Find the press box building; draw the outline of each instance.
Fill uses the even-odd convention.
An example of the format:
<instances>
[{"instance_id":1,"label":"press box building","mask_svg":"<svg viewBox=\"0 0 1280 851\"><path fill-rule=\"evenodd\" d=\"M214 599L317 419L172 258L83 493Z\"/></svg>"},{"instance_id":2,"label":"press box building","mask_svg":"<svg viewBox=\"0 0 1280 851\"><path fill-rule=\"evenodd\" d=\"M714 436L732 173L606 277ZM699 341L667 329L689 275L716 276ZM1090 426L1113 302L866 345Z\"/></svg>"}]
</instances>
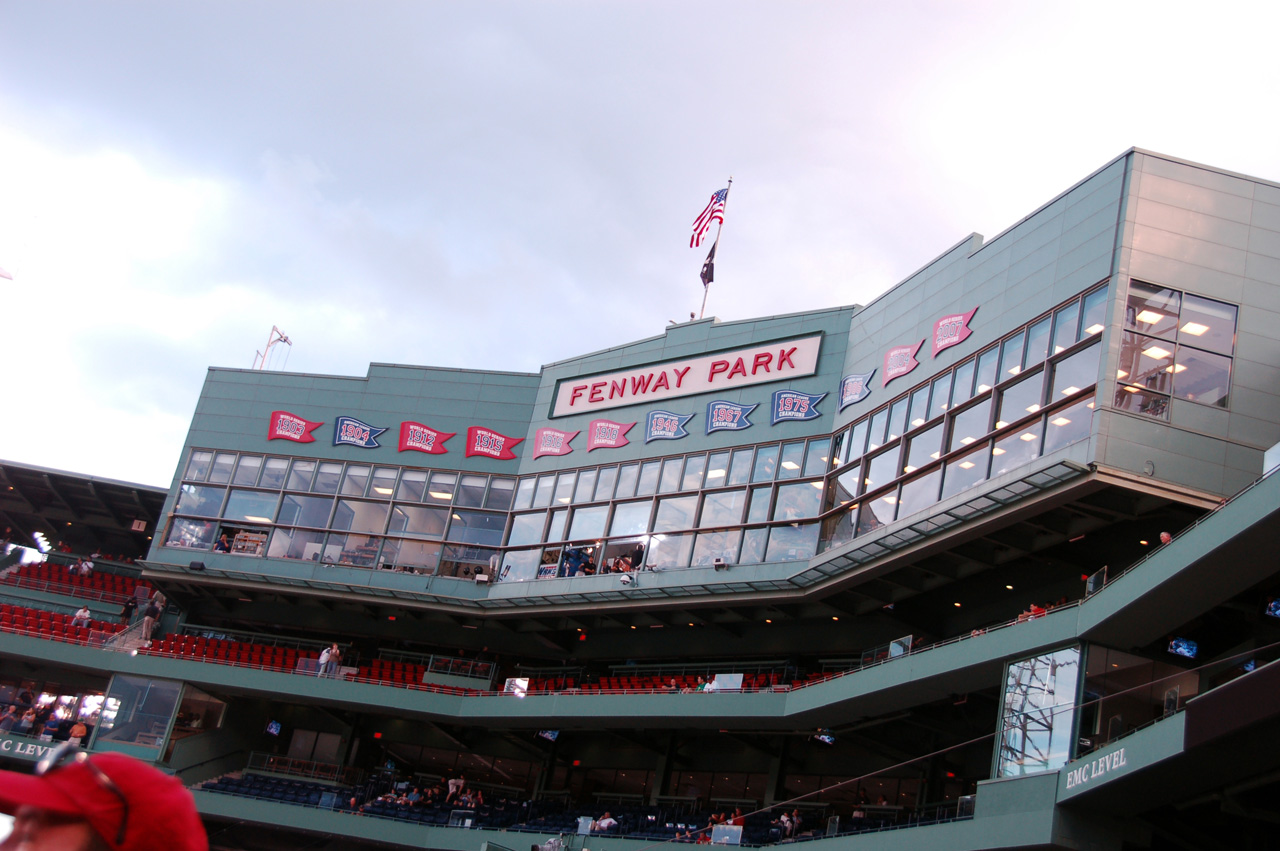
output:
<instances>
[{"instance_id":1,"label":"press box building","mask_svg":"<svg viewBox=\"0 0 1280 851\"><path fill-rule=\"evenodd\" d=\"M1178 848L1176 836L1261 837L1251 798L1234 814L1220 802L1276 788L1275 718L1276 562L1261 555L1274 533L1277 479L1259 479L1280 427L1280 185L1132 149L993 238L968 237L870 303L731 323L705 319L668 327L662 335L519 373L373 364L362 378L211 368L142 575L167 594L170 636L337 640L348 650L348 675L337 681L173 651L132 655L0 633L0 652L54 678L95 671L116 718L127 716L156 682L221 704L217 727L178 739L167 715L152 726L99 723L92 745L157 759L194 783L243 767L250 751L373 773L390 758L403 773L467 774L517 800L565 801L566 811L631 807L625 835L580 839L590 846L642 847L686 814L736 803L752 810L795 799L832 833L812 840L839 848ZM531 839L491 829L362 816L227 795L214 784L195 793L210 824L274 824L277 837L313 833L437 848L521 847ZM700 674L730 685L713 694L667 693L654 686ZM390 681L379 672L416 660L424 672L415 683ZM770 812L749 822L747 840L767 841Z\"/></svg>"}]
</instances>

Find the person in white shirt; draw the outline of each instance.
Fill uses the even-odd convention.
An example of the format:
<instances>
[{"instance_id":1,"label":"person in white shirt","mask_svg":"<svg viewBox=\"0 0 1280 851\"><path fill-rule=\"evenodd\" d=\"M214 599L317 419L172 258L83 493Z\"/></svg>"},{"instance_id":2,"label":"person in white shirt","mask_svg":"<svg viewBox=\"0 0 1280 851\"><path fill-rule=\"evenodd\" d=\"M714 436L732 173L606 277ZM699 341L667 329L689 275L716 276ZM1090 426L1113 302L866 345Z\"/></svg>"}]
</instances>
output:
<instances>
[{"instance_id":1,"label":"person in white shirt","mask_svg":"<svg viewBox=\"0 0 1280 851\"><path fill-rule=\"evenodd\" d=\"M618 825L617 821L612 817L610 812L606 812L603 816L594 823L592 827L592 831L606 831Z\"/></svg>"},{"instance_id":2,"label":"person in white shirt","mask_svg":"<svg viewBox=\"0 0 1280 851\"><path fill-rule=\"evenodd\" d=\"M89 627L92 615L90 609L85 605L76 611L70 624L74 627Z\"/></svg>"}]
</instances>

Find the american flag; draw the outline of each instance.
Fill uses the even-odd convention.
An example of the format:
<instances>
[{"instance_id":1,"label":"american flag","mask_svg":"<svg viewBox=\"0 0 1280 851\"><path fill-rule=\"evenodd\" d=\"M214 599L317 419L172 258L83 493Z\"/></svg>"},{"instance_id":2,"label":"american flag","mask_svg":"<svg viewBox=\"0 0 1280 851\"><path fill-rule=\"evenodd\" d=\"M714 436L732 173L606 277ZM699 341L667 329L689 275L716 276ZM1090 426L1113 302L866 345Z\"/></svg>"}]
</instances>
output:
<instances>
[{"instance_id":1,"label":"american flag","mask_svg":"<svg viewBox=\"0 0 1280 851\"><path fill-rule=\"evenodd\" d=\"M690 242L690 247L699 247L707 231L713 223L723 222L724 210L729 189L725 188L713 193L708 204L693 224L693 232Z\"/></svg>"}]
</instances>

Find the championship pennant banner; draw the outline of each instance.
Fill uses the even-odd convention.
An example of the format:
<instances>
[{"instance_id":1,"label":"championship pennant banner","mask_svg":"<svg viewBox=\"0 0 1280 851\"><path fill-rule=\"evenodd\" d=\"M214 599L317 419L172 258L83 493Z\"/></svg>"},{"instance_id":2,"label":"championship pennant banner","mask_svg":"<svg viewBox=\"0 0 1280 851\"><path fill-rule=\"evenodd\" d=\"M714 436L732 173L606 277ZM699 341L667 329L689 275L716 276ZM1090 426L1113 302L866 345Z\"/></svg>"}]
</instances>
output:
<instances>
[{"instance_id":1,"label":"championship pennant banner","mask_svg":"<svg viewBox=\"0 0 1280 851\"><path fill-rule=\"evenodd\" d=\"M537 430L535 437L534 459L544 456L562 456L573 452L570 442L580 431L567 432L545 427Z\"/></svg>"},{"instance_id":2,"label":"championship pennant banner","mask_svg":"<svg viewBox=\"0 0 1280 851\"><path fill-rule=\"evenodd\" d=\"M509 460L517 458L511 449L524 439L506 436L486 428L473 426L468 428L466 456L484 456L502 460Z\"/></svg>"},{"instance_id":3,"label":"championship pennant banner","mask_svg":"<svg viewBox=\"0 0 1280 851\"><path fill-rule=\"evenodd\" d=\"M268 440L284 439L302 443L314 442L315 437L310 433L324 423L313 422L284 411L273 411L269 423Z\"/></svg>"},{"instance_id":4,"label":"championship pennant banner","mask_svg":"<svg viewBox=\"0 0 1280 851\"><path fill-rule=\"evenodd\" d=\"M386 431L385 427L374 427L350 416L339 416L335 422L333 445L348 445L363 448L378 448L380 445L376 439L381 434Z\"/></svg>"},{"instance_id":5,"label":"championship pennant banner","mask_svg":"<svg viewBox=\"0 0 1280 851\"><path fill-rule=\"evenodd\" d=\"M620 423L601 419L591 421L588 427L588 452L602 448L617 448L628 444L627 433L636 423Z\"/></svg>"},{"instance_id":6,"label":"championship pennant banner","mask_svg":"<svg viewBox=\"0 0 1280 851\"><path fill-rule=\"evenodd\" d=\"M886 352L884 359L884 369L882 377L882 387L887 385L892 381L913 371L920 364L915 356L923 344L923 339L917 343L893 347Z\"/></svg>"},{"instance_id":7,"label":"championship pennant banner","mask_svg":"<svg viewBox=\"0 0 1280 851\"><path fill-rule=\"evenodd\" d=\"M780 390L773 393L772 406L772 425L785 421L803 421L815 419L821 416L821 412L817 410L817 405L828 393L808 394L790 390Z\"/></svg>"},{"instance_id":8,"label":"championship pennant banner","mask_svg":"<svg viewBox=\"0 0 1280 851\"><path fill-rule=\"evenodd\" d=\"M966 313L944 316L935 322L932 335L933 345L932 357L937 357L939 353L946 349L964 342L972 333L968 325L978 308L976 307Z\"/></svg>"},{"instance_id":9,"label":"championship pennant banner","mask_svg":"<svg viewBox=\"0 0 1280 851\"><path fill-rule=\"evenodd\" d=\"M864 399L871 393L870 382L875 373L875 369L870 372L861 374L851 374L844 377L841 382L839 393L839 410L843 411L847 407Z\"/></svg>"},{"instance_id":10,"label":"championship pennant banner","mask_svg":"<svg viewBox=\"0 0 1280 851\"><path fill-rule=\"evenodd\" d=\"M444 433L417 422L406 421L401 423L398 451L414 450L429 454L444 454L448 451L444 445L447 440L454 437L457 433Z\"/></svg>"},{"instance_id":11,"label":"championship pennant banner","mask_svg":"<svg viewBox=\"0 0 1280 851\"><path fill-rule=\"evenodd\" d=\"M706 419L706 434L722 430L744 430L752 425L747 415L758 405L742 405L725 401L713 401L708 404Z\"/></svg>"},{"instance_id":12,"label":"championship pennant banner","mask_svg":"<svg viewBox=\"0 0 1280 851\"><path fill-rule=\"evenodd\" d=\"M695 414L681 415L670 411L650 411L646 419L645 444L655 440L671 440L680 439L689 435L684 426Z\"/></svg>"}]
</instances>

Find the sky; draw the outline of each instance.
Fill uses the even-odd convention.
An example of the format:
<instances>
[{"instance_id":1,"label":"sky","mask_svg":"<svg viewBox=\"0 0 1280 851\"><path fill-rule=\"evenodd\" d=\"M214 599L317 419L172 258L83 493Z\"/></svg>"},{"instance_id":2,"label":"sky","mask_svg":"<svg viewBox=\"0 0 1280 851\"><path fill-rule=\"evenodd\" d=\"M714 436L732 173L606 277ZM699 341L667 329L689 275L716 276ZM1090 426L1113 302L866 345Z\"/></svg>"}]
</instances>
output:
<instances>
[{"instance_id":1,"label":"sky","mask_svg":"<svg viewBox=\"0 0 1280 851\"><path fill-rule=\"evenodd\" d=\"M734 178L706 313L727 321L869 301L975 231L991 238L1132 146L1280 181L1280 67L1274 51L1280 3L787 2L569 2L258 0L208 3L0 0L0 270L2 324L0 459L165 487L172 478L207 367L250 368L277 326L293 343L272 347L267 368L362 377L373 362L519 371L647 337L701 309L703 248L689 248L690 226L713 192Z\"/></svg>"}]
</instances>

